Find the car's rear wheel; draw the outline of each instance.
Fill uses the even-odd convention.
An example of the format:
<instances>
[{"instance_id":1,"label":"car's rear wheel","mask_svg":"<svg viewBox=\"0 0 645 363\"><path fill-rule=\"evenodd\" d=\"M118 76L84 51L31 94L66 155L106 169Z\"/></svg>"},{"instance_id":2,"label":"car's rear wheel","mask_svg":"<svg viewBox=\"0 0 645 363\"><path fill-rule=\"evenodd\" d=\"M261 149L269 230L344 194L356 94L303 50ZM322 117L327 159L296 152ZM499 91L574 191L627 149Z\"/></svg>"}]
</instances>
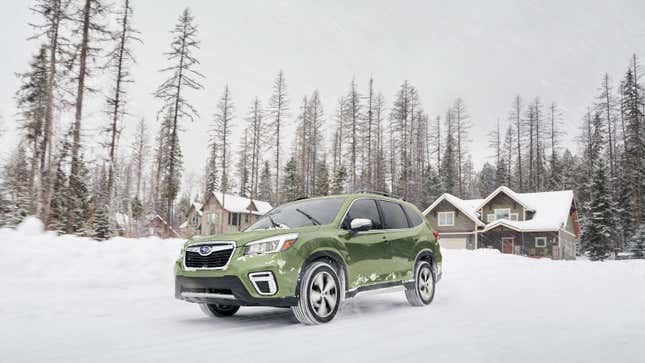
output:
<instances>
[{"instance_id":1,"label":"car's rear wheel","mask_svg":"<svg viewBox=\"0 0 645 363\"><path fill-rule=\"evenodd\" d=\"M423 306L428 305L433 301L435 290L435 279L431 264L426 261L418 261L415 267L415 279L414 284L405 289L405 294L408 301L412 306Z\"/></svg>"},{"instance_id":2,"label":"car's rear wheel","mask_svg":"<svg viewBox=\"0 0 645 363\"><path fill-rule=\"evenodd\" d=\"M342 301L343 289L343 285L337 271L331 264L321 261L317 261L305 267L300 285L298 304L291 308L297 320L302 323L308 325L313 325L325 323L331 321L336 314Z\"/></svg>"},{"instance_id":3,"label":"car's rear wheel","mask_svg":"<svg viewBox=\"0 0 645 363\"><path fill-rule=\"evenodd\" d=\"M200 308L207 316L212 317L229 317L235 314L239 310L240 306L233 305L211 304L199 304Z\"/></svg>"}]
</instances>

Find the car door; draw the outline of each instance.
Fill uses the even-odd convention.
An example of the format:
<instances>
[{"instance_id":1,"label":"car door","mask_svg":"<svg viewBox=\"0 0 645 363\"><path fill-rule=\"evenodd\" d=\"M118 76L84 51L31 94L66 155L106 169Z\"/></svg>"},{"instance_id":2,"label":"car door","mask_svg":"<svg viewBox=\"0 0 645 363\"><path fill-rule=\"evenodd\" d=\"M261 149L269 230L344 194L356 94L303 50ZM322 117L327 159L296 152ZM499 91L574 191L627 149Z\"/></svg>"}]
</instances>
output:
<instances>
[{"instance_id":1,"label":"car door","mask_svg":"<svg viewBox=\"0 0 645 363\"><path fill-rule=\"evenodd\" d=\"M389 272L389 266L387 247L388 240L382 229L381 217L375 200L370 198L362 198L353 201L341 224L342 234L345 244L347 250L348 284L349 289L376 283L383 281L384 276ZM359 232L354 234L350 232L350 224L352 220L358 218L370 219L372 222L372 230Z\"/></svg>"},{"instance_id":2,"label":"car door","mask_svg":"<svg viewBox=\"0 0 645 363\"><path fill-rule=\"evenodd\" d=\"M410 228L409 222L401 204L395 202L384 200L379 200L378 203L383 220L384 231L387 241L386 248L387 258L389 262L388 267L392 275L386 277L387 280L400 280L406 277L411 270L410 257L414 250L414 246L416 242L416 236L415 229Z\"/></svg>"}]
</instances>

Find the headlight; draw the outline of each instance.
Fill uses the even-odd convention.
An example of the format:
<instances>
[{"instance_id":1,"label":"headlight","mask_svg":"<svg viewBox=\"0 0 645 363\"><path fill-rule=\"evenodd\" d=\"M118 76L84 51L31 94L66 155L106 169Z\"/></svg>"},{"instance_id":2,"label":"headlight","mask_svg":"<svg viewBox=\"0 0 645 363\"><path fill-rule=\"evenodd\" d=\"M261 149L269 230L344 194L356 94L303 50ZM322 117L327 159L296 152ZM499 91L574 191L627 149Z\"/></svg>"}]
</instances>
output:
<instances>
[{"instance_id":1,"label":"headlight","mask_svg":"<svg viewBox=\"0 0 645 363\"><path fill-rule=\"evenodd\" d=\"M282 235L274 236L248 243L245 248L244 255L258 254L273 253L281 251L285 251L289 249L296 241L299 234L293 233Z\"/></svg>"}]
</instances>

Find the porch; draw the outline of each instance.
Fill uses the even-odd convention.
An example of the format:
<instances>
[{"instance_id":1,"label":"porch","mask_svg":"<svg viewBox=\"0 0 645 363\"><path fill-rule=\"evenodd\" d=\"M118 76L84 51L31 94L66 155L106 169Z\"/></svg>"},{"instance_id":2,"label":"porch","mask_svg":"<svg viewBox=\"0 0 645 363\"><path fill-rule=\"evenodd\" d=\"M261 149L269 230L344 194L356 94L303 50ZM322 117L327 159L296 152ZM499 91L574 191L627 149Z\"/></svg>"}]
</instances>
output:
<instances>
[{"instance_id":1,"label":"porch","mask_svg":"<svg viewBox=\"0 0 645 363\"><path fill-rule=\"evenodd\" d=\"M561 256L558 237L558 233L550 231L540 232L521 232L502 226L479 234L479 248L494 248L505 254L513 254L537 258L546 257L560 260Z\"/></svg>"}]
</instances>

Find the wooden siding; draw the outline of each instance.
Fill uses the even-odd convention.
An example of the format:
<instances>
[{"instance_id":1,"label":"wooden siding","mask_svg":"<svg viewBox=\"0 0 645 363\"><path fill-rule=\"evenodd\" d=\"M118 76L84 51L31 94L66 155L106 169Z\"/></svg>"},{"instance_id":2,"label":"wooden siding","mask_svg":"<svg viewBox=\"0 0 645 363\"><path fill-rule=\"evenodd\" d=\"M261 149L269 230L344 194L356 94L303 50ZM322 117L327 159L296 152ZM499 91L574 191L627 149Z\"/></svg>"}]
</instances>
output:
<instances>
[{"instance_id":1,"label":"wooden siding","mask_svg":"<svg viewBox=\"0 0 645 363\"><path fill-rule=\"evenodd\" d=\"M481 248L493 248L502 251L502 237L513 237L513 254L522 255L532 257L538 257L561 258L561 252L559 248L558 232L520 232L501 226L479 235ZM536 237L546 237L547 240L546 247L536 247Z\"/></svg>"},{"instance_id":2,"label":"wooden siding","mask_svg":"<svg viewBox=\"0 0 645 363\"><path fill-rule=\"evenodd\" d=\"M468 232L473 232L475 229L475 222L471 219L462 213L453 205L444 199L432 210L425 217L430 221L431 225L441 233ZM438 212L455 212L455 220L454 226L439 226L438 221Z\"/></svg>"}]
</instances>

